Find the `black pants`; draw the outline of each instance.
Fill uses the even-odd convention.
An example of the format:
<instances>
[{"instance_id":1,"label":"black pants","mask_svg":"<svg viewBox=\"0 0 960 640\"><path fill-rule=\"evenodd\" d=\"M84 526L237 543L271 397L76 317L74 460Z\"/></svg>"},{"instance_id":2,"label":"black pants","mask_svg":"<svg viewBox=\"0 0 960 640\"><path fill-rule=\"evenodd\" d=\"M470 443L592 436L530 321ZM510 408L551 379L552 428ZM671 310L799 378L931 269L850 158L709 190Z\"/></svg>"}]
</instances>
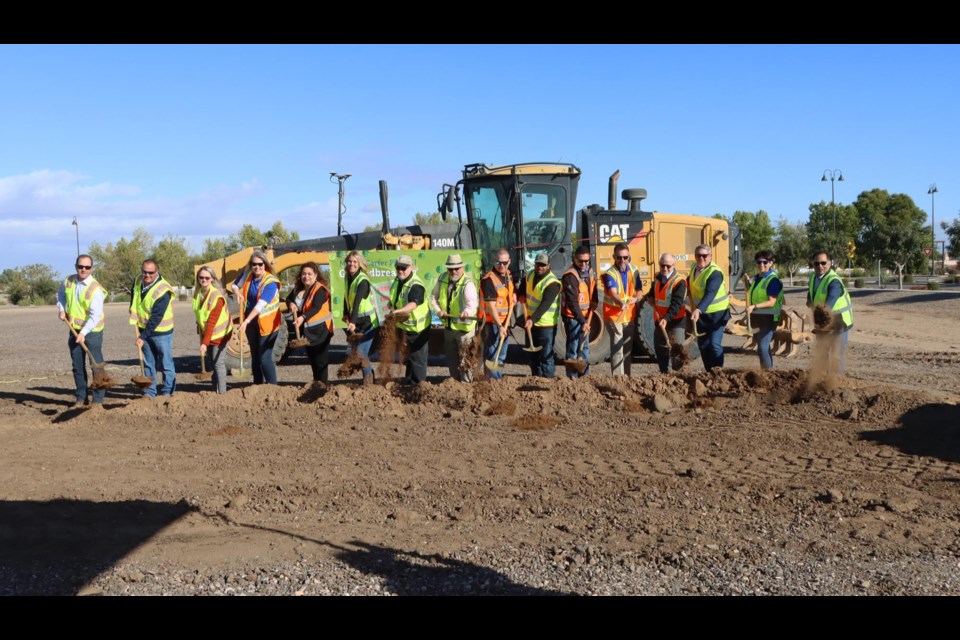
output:
<instances>
[{"instance_id":1,"label":"black pants","mask_svg":"<svg viewBox=\"0 0 960 640\"><path fill-rule=\"evenodd\" d=\"M408 351L405 376L411 383L418 384L427 380L427 373L429 349L429 341L430 327L419 333L406 332L402 332L407 341Z\"/></svg>"},{"instance_id":2,"label":"black pants","mask_svg":"<svg viewBox=\"0 0 960 640\"><path fill-rule=\"evenodd\" d=\"M328 382L329 346L332 334L326 333L325 339L315 344L308 345L305 349L306 354L311 366L314 381Z\"/></svg>"}]
</instances>

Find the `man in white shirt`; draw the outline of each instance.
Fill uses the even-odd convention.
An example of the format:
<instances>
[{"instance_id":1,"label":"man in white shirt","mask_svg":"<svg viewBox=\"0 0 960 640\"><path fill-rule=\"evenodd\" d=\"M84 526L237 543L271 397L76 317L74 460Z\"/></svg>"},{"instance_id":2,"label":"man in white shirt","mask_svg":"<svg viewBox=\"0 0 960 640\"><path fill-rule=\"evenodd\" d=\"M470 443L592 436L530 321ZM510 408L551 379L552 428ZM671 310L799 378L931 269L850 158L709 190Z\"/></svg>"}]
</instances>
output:
<instances>
[{"instance_id":1,"label":"man in white shirt","mask_svg":"<svg viewBox=\"0 0 960 640\"><path fill-rule=\"evenodd\" d=\"M441 320L444 326L444 343L447 363L450 376L462 382L472 382L473 378L472 366L463 359L472 342L476 332L476 319L479 303L478 289L472 279L464 274L464 264L459 254L451 254L448 258L446 264L447 273L439 277L431 295L430 302L431 309Z\"/></svg>"},{"instance_id":2,"label":"man in white shirt","mask_svg":"<svg viewBox=\"0 0 960 640\"><path fill-rule=\"evenodd\" d=\"M81 345L86 345L96 363L103 363L102 351L104 320L103 304L105 297L105 290L92 275L93 262L91 256L84 254L77 257L75 264L76 275L68 276L60 286L57 295L57 306L60 320L68 322L77 334L77 338L72 331L68 337L68 345L70 350L76 391L76 400L71 408L76 409L84 408L87 404L88 382L85 364L85 353ZM92 389L92 408L100 409L104 400L105 389Z\"/></svg>"}]
</instances>

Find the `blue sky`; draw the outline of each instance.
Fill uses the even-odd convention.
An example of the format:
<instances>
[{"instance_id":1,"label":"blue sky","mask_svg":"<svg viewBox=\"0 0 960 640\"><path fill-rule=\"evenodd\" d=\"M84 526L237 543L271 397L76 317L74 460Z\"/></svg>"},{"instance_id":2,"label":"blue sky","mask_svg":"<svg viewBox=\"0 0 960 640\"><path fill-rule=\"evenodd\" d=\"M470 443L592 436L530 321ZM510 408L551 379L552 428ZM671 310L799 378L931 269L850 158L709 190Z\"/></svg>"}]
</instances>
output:
<instances>
[{"instance_id":1,"label":"blue sky","mask_svg":"<svg viewBox=\"0 0 960 640\"><path fill-rule=\"evenodd\" d=\"M837 202L848 203L872 187L909 195L929 213L929 184L937 183L936 220L953 220L960 208L957 94L960 89L960 47L839 45L413 46L0 46L0 237L4 246L0 270L41 261L70 274L76 247L74 216L78 218L82 251L91 241L113 242L142 225L158 239L169 233L185 237L199 251L203 238L228 235L247 222L267 227L277 218L306 238L335 234L337 190L329 172L347 173L345 229L356 232L379 219L377 180L389 181L391 223L408 222L416 211L434 211L440 184L457 180L464 163L573 162L583 170L577 207L606 201L607 176L620 169L620 187L646 187L644 209L708 215L765 209L774 220L806 221L810 203L830 199L830 184L819 181L824 169L842 169L845 181L835 183Z\"/></svg>"}]
</instances>

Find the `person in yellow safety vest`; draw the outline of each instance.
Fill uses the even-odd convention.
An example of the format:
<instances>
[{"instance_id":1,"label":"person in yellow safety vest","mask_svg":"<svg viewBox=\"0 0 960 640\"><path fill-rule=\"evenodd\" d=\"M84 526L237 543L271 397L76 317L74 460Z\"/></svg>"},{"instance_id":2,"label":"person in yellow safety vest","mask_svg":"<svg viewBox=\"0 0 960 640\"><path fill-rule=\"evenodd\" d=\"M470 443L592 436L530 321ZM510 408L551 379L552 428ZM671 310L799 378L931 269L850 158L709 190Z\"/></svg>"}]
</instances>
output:
<instances>
[{"instance_id":1,"label":"person in yellow safety vest","mask_svg":"<svg viewBox=\"0 0 960 640\"><path fill-rule=\"evenodd\" d=\"M697 338L699 348L704 367L708 371L714 368L722 368L724 361L722 338L725 326L730 317L729 302L723 271L712 260L712 250L709 245L701 244L695 248L696 266L688 276L687 283L692 307L691 320L696 328L696 333L704 335Z\"/></svg>"},{"instance_id":2,"label":"person in yellow safety vest","mask_svg":"<svg viewBox=\"0 0 960 640\"><path fill-rule=\"evenodd\" d=\"M400 340L405 340L408 346L405 376L399 384L419 384L425 381L427 377L428 350L431 315L426 295L426 288L423 282L415 272L412 258L408 255L404 254L399 256L395 265L397 276L392 284L389 296L392 308L388 316L400 314L396 322L398 345Z\"/></svg>"},{"instance_id":3,"label":"person in yellow safety vest","mask_svg":"<svg viewBox=\"0 0 960 640\"><path fill-rule=\"evenodd\" d=\"M566 342L565 359L569 361L578 359L589 360L590 318L599 305L596 275L590 266L590 248L582 244L574 253L574 262L561 276L562 290L561 315L565 330ZM568 366L565 371L568 378L576 378L588 375L589 366L581 373Z\"/></svg>"},{"instance_id":4,"label":"person in yellow safety vest","mask_svg":"<svg viewBox=\"0 0 960 640\"><path fill-rule=\"evenodd\" d=\"M216 392L221 394L226 392L226 384L227 372L225 352L232 333L232 321L227 305L226 294L211 267L204 266L197 270L192 304L201 340L200 349L201 358L206 358L210 364L208 370L213 372L212 385Z\"/></svg>"},{"instance_id":5,"label":"person in yellow safety vest","mask_svg":"<svg viewBox=\"0 0 960 640\"><path fill-rule=\"evenodd\" d=\"M85 364L86 355L81 345L86 345L91 354L91 358L98 364L103 362L102 349L104 321L104 302L106 293L98 281L92 275L93 261L90 255L80 254L75 261L76 274L67 277L60 285L57 295L57 307L60 320L68 322L78 335L75 339L71 331L68 336L68 347L70 351L76 390L75 401L70 409L80 409L87 406L88 382ZM106 389L92 389L92 409L100 409L103 405Z\"/></svg>"},{"instance_id":6,"label":"person in yellow safety vest","mask_svg":"<svg viewBox=\"0 0 960 640\"><path fill-rule=\"evenodd\" d=\"M465 266L460 254L450 254L445 264L446 272L439 277L430 297L430 307L440 319L444 327L444 343L447 365L451 377L462 382L473 382L472 363L463 360L476 334L476 321L479 299L477 288L471 277L465 274Z\"/></svg>"},{"instance_id":7,"label":"person in yellow safety vest","mask_svg":"<svg viewBox=\"0 0 960 640\"><path fill-rule=\"evenodd\" d=\"M759 271L747 292L747 304L746 313L749 314L751 328L756 331L753 337L758 349L761 369L769 369L773 367L773 360L770 348L772 339L780 320L780 314L784 299L782 282L773 267L774 261L772 251L762 250L755 254L755 262Z\"/></svg>"},{"instance_id":8,"label":"person in yellow safety vest","mask_svg":"<svg viewBox=\"0 0 960 640\"><path fill-rule=\"evenodd\" d=\"M329 346L333 333L333 316L331 312L329 288L316 262L309 261L300 266L296 284L286 299L287 307L291 314L296 310L297 315L296 324L300 328L301 334L309 343L305 349L311 368L314 381L328 383Z\"/></svg>"},{"instance_id":9,"label":"person in yellow safety vest","mask_svg":"<svg viewBox=\"0 0 960 640\"><path fill-rule=\"evenodd\" d=\"M531 331L532 347L540 346L541 350L530 353L531 375L549 378L555 377L555 362L554 345L559 314L561 282L550 270L549 256L544 252L535 257L534 273L529 274L521 285L519 296L524 301L525 328Z\"/></svg>"},{"instance_id":10,"label":"person in yellow safety vest","mask_svg":"<svg viewBox=\"0 0 960 640\"><path fill-rule=\"evenodd\" d=\"M130 324L137 325L139 333L136 342L143 355L144 374L153 381L150 387L144 390L144 398L155 398L158 393L157 373L162 373L162 382L159 387L160 395L171 396L175 390L176 378L173 354L173 337L174 325L173 304L174 292L171 286L160 274L156 261L149 259L142 263L141 274L134 282L130 307Z\"/></svg>"},{"instance_id":11,"label":"person in yellow safety vest","mask_svg":"<svg viewBox=\"0 0 960 640\"><path fill-rule=\"evenodd\" d=\"M505 247L496 250L494 266L481 280L480 293L483 299L480 312L483 322L482 335L485 361L491 361L499 355L497 362L501 368L493 370L486 368L486 375L492 379L502 379L502 367L506 360L509 338L509 329L511 314L517 300L514 288L514 283L509 268L511 261L509 252Z\"/></svg>"},{"instance_id":12,"label":"person in yellow safety vest","mask_svg":"<svg viewBox=\"0 0 960 640\"><path fill-rule=\"evenodd\" d=\"M675 268L675 255L663 252L658 259L659 272L655 277L646 298L652 306L655 326L654 341L654 348L660 373L668 373L671 365L671 345L674 343L681 344L685 339L686 309L684 304L687 294L687 281L679 276ZM679 370L684 364L675 360L672 364L674 370Z\"/></svg>"},{"instance_id":13,"label":"person in yellow safety vest","mask_svg":"<svg viewBox=\"0 0 960 640\"><path fill-rule=\"evenodd\" d=\"M277 384L277 376L273 353L281 325L282 319L279 290L280 284L273 271L273 266L263 251L256 249L252 252L247 267L230 286L244 312L244 319L238 329L243 332L250 350L254 384Z\"/></svg>"},{"instance_id":14,"label":"person in yellow safety vest","mask_svg":"<svg viewBox=\"0 0 960 640\"><path fill-rule=\"evenodd\" d=\"M848 345L849 333L853 325L853 316L850 296L842 281L833 268L830 255L825 251L819 251L811 257L813 272L809 280L807 300L807 307L822 306L833 314L829 325L823 328L818 328L817 341L827 340L828 364L829 372L845 375L845 353Z\"/></svg>"},{"instance_id":15,"label":"person in yellow safety vest","mask_svg":"<svg viewBox=\"0 0 960 640\"><path fill-rule=\"evenodd\" d=\"M342 319L347 326L346 331L352 351L360 356L363 362L362 373L364 385L373 385L375 378L373 369L370 365L369 353L379 325L379 321L374 300L374 289L367 272L367 265L364 255L359 251L353 250L346 256L344 263L345 293Z\"/></svg>"},{"instance_id":16,"label":"person in yellow safety vest","mask_svg":"<svg viewBox=\"0 0 960 640\"><path fill-rule=\"evenodd\" d=\"M636 267L631 264L631 255L627 244L622 242L615 245L613 253L614 264L603 274L604 297L603 302L603 311L606 330L610 343L610 358L612 375L630 375L636 322L637 304L642 298L642 280Z\"/></svg>"}]
</instances>

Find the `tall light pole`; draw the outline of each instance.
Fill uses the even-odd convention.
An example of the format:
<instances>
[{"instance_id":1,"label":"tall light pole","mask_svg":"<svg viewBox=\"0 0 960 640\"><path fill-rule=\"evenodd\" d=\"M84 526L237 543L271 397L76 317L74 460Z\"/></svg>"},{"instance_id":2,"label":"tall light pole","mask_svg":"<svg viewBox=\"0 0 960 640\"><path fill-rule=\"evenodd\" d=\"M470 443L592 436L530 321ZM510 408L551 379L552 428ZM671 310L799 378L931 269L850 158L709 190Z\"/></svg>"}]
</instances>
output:
<instances>
[{"instance_id":1,"label":"tall light pole","mask_svg":"<svg viewBox=\"0 0 960 640\"><path fill-rule=\"evenodd\" d=\"M935 182L929 186L927 194L931 195L931 215L932 241L930 256L931 254L931 276L934 275L935 256L936 248L936 240L934 204L935 194L939 191Z\"/></svg>"},{"instance_id":2,"label":"tall light pole","mask_svg":"<svg viewBox=\"0 0 960 640\"><path fill-rule=\"evenodd\" d=\"M76 232L77 254L75 255L80 256L79 228L78 222L76 216L73 217L72 226L76 226Z\"/></svg>"},{"instance_id":3,"label":"tall light pole","mask_svg":"<svg viewBox=\"0 0 960 640\"><path fill-rule=\"evenodd\" d=\"M345 180L349 178L353 174L338 174L335 172L330 172L330 181L333 182L335 178L339 184L338 193L339 197L338 202L338 212L337 235L342 235L343 232L342 221L343 214L347 211L344 205L344 191L343 184Z\"/></svg>"},{"instance_id":4,"label":"tall light pole","mask_svg":"<svg viewBox=\"0 0 960 640\"><path fill-rule=\"evenodd\" d=\"M831 184L831 206L833 210L833 232L836 233L836 215L835 200L834 181L845 181L841 169L836 169L834 170L824 170L821 180L822 182L826 182L829 175L829 180Z\"/></svg>"}]
</instances>

